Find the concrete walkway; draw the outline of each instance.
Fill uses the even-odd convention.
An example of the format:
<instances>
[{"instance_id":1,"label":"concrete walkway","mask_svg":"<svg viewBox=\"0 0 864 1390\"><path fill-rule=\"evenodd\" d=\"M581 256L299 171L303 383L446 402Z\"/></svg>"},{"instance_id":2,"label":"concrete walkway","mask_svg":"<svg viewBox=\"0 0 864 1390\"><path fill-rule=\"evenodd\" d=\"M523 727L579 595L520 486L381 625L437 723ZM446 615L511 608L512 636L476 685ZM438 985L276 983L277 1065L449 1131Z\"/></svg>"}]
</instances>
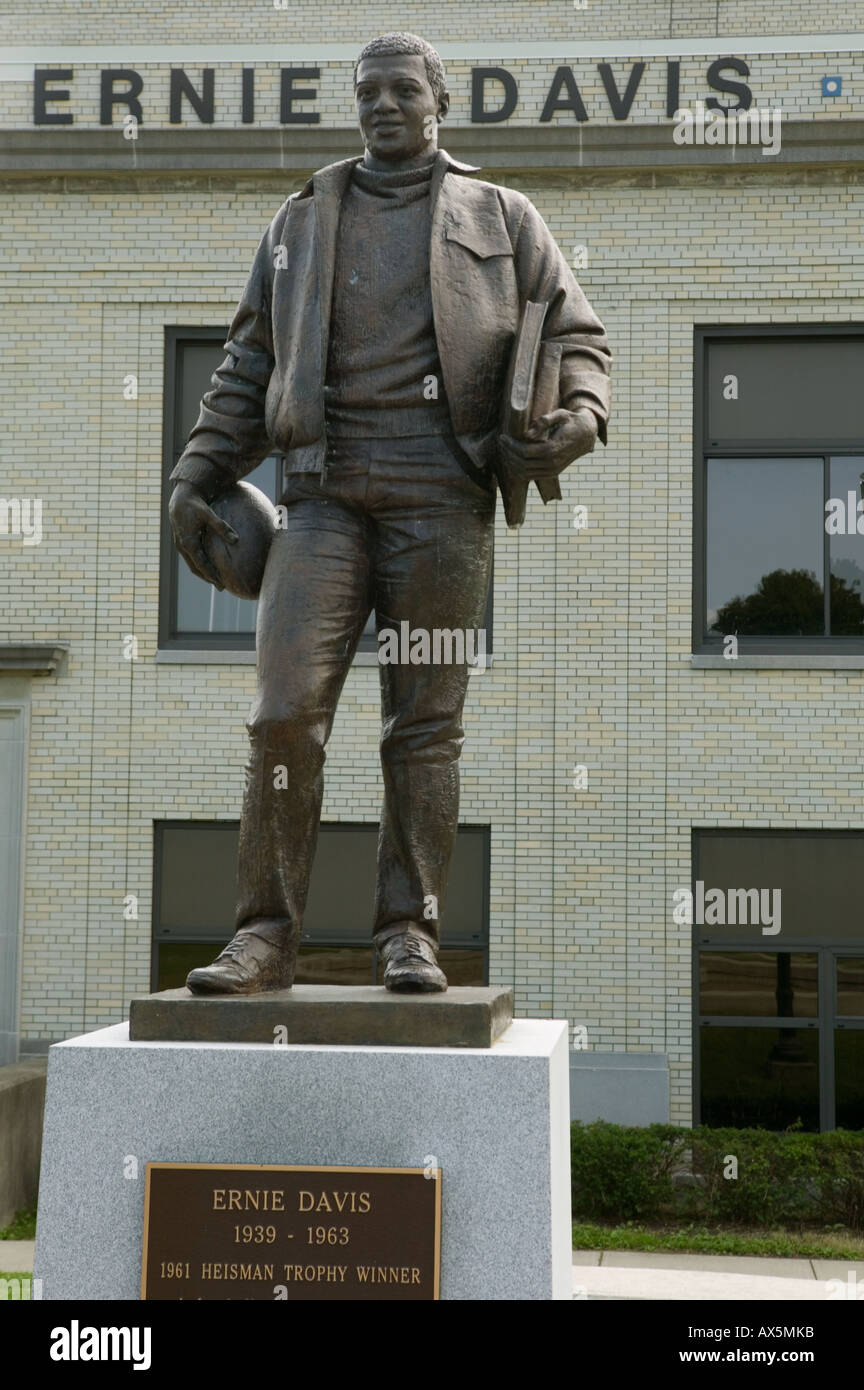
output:
<instances>
[{"instance_id":1,"label":"concrete walkway","mask_svg":"<svg viewBox=\"0 0 864 1390\"><path fill-rule=\"evenodd\" d=\"M837 1301L854 1300L864 1302L864 1262L840 1260L816 1260L667 1253L573 1251L573 1298L664 1301L689 1300L822 1300ZM35 1241L0 1241L0 1273L32 1272Z\"/></svg>"},{"instance_id":2,"label":"concrete walkway","mask_svg":"<svg viewBox=\"0 0 864 1390\"><path fill-rule=\"evenodd\" d=\"M2 1240L0 1244L0 1273L15 1273L32 1272L33 1268L35 1241L31 1240Z\"/></svg>"},{"instance_id":3,"label":"concrete walkway","mask_svg":"<svg viewBox=\"0 0 864 1390\"><path fill-rule=\"evenodd\" d=\"M740 1301L781 1300L838 1301L855 1300L864 1302L864 1263L840 1259L820 1260L668 1253L573 1251L574 1298L665 1301L710 1300Z\"/></svg>"}]
</instances>

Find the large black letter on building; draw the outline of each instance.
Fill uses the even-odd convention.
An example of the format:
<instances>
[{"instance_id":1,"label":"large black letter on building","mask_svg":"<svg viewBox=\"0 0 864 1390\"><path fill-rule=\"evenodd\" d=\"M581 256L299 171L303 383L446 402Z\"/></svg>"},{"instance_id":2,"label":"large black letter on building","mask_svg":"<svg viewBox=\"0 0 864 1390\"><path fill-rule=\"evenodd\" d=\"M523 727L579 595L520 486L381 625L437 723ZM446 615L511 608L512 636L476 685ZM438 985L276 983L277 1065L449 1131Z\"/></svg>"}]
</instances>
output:
<instances>
[{"instance_id":1,"label":"large black letter on building","mask_svg":"<svg viewBox=\"0 0 864 1390\"><path fill-rule=\"evenodd\" d=\"M49 91L46 84L52 81L73 81L73 69L34 69L33 114L34 125L73 124L73 116L71 112L51 113L47 112L47 102L68 101L71 97L68 89Z\"/></svg>"},{"instance_id":2,"label":"large black letter on building","mask_svg":"<svg viewBox=\"0 0 864 1390\"><path fill-rule=\"evenodd\" d=\"M512 114L516 107L518 99L518 87L515 79L509 71L500 67L477 67L472 69L471 79L471 121L476 123L505 121ZM500 82L504 90L504 99L499 107L493 110L487 111L484 106L485 84L488 79Z\"/></svg>"},{"instance_id":3,"label":"large black letter on building","mask_svg":"<svg viewBox=\"0 0 864 1390\"><path fill-rule=\"evenodd\" d=\"M143 89L143 79L137 71L130 69L106 69L100 73L100 124L109 126L113 124L113 106L119 104L126 105L130 114L134 116L140 125L143 121L143 113L140 103L137 99ZM115 93L113 84L117 79L129 82L129 89L124 93Z\"/></svg>"}]
</instances>

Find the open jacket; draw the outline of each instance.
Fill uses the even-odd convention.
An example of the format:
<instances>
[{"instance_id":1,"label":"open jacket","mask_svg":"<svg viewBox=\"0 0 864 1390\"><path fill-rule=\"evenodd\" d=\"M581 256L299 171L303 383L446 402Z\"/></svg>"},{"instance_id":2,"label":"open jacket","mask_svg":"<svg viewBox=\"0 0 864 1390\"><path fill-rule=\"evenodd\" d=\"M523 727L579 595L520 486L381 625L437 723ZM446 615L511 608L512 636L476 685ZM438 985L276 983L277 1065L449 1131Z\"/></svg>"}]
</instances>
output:
<instances>
[{"instance_id":1,"label":"open jacket","mask_svg":"<svg viewBox=\"0 0 864 1390\"><path fill-rule=\"evenodd\" d=\"M602 323L594 314L541 215L521 192L464 176L477 170L438 150L431 183L430 286L438 351L454 434L476 468L489 478L495 466L509 352L526 300L548 302L543 339L561 343L560 405L571 410L586 404L599 416L599 438L606 443L611 355ZM274 448L285 452L287 471L325 472L324 388L340 202L360 155L324 167L282 205L261 242L225 344L227 356L212 378L214 388L203 397L199 417L171 479L187 479L210 499L252 470Z\"/></svg>"}]
</instances>

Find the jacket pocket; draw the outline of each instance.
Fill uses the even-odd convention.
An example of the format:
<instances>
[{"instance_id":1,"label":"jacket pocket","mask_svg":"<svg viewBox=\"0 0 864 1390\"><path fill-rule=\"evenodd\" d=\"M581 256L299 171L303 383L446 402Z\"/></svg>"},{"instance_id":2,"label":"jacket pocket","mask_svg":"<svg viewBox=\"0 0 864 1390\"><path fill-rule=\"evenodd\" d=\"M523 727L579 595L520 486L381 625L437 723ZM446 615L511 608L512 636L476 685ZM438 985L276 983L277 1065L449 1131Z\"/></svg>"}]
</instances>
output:
<instances>
[{"instance_id":1,"label":"jacket pocket","mask_svg":"<svg viewBox=\"0 0 864 1390\"><path fill-rule=\"evenodd\" d=\"M451 224L446 229L445 233L447 240L456 242L465 247L475 255L483 259L498 256L513 257L513 248L505 229L500 226L482 227L475 224L462 226Z\"/></svg>"}]
</instances>

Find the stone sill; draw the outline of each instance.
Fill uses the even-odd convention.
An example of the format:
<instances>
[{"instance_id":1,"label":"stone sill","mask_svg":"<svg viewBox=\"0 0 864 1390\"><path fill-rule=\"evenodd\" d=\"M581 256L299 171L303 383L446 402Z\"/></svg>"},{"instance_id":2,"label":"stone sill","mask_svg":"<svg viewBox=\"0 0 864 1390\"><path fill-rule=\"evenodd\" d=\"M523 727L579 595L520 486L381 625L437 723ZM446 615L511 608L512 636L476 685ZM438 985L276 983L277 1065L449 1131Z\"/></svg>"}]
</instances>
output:
<instances>
[{"instance_id":1,"label":"stone sill","mask_svg":"<svg viewBox=\"0 0 864 1390\"><path fill-rule=\"evenodd\" d=\"M64 643L0 643L0 674L28 674L42 676L62 674L65 668L69 645Z\"/></svg>"},{"instance_id":2,"label":"stone sill","mask_svg":"<svg viewBox=\"0 0 864 1390\"><path fill-rule=\"evenodd\" d=\"M256 655L254 649L193 649L170 648L166 649L157 649L155 662L165 664L204 664L255 665Z\"/></svg>"},{"instance_id":3,"label":"stone sill","mask_svg":"<svg viewBox=\"0 0 864 1390\"><path fill-rule=\"evenodd\" d=\"M167 664L255 665L256 659L255 651L251 649L232 650L224 649L187 649L172 648L158 650L156 654L156 663ZM375 667L379 665L377 653L370 651L360 651L355 656L351 666ZM494 662L494 656L490 654L486 656L487 670ZM473 669L469 673L473 677L484 673Z\"/></svg>"},{"instance_id":4,"label":"stone sill","mask_svg":"<svg viewBox=\"0 0 864 1390\"><path fill-rule=\"evenodd\" d=\"M690 654L690 664L693 669L726 669L735 668L753 670L761 669L784 670L805 670L812 669L835 670L864 670L864 653L858 655L826 654L755 654L739 655L736 660L727 660L722 655L704 654Z\"/></svg>"}]
</instances>

